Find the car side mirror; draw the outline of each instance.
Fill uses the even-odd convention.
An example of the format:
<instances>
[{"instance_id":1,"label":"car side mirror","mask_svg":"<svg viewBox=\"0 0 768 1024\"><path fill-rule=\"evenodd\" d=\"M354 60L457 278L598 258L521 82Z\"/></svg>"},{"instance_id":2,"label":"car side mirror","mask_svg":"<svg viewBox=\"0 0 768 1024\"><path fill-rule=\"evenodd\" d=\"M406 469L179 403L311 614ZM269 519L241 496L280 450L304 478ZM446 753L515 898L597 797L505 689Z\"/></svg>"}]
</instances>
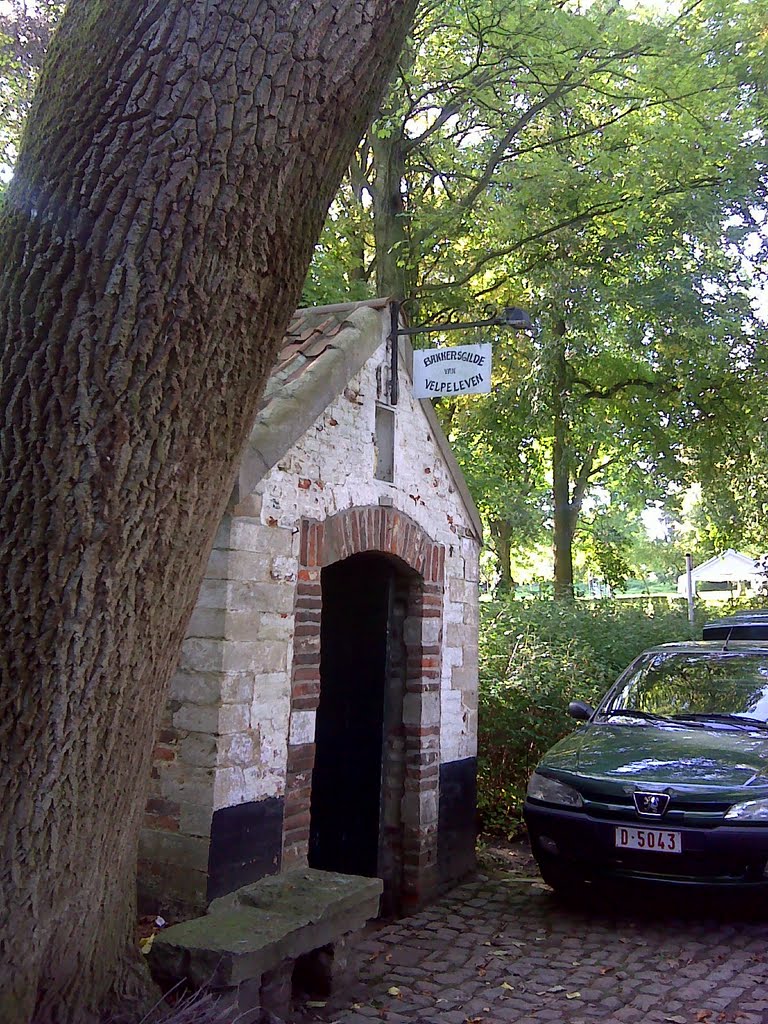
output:
<instances>
[{"instance_id":1,"label":"car side mirror","mask_svg":"<svg viewBox=\"0 0 768 1024\"><path fill-rule=\"evenodd\" d=\"M582 701L571 701L568 706L568 713L574 718L580 721L586 721L590 720L594 713L594 709L588 704Z\"/></svg>"}]
</instances>

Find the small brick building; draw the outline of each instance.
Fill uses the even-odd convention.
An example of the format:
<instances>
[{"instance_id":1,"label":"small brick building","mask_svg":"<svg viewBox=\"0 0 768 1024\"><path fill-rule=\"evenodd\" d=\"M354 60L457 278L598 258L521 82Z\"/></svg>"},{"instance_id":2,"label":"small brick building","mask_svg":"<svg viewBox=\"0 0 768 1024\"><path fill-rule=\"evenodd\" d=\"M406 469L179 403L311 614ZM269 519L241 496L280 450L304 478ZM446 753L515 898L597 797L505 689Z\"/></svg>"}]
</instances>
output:
<instances>
[{"instance_id":1,"label":"small brick building","mask_svg":"<svg viewBox=\"0 0 768 1024\"><path fill-rule=\"evenodd\" d=\"M301 864L384 878L386 909L395 913L419 906L470 869L474 863L477 676L477 581L482 524L430 403L411 397L408 342L399 341L400 400L390 405L389 304L383 300L297 311L269 383L240 465L237 484L217 535L160 730L140 854L139 895L146 908L198 912L211 899L268 874Z\"/></svg>"}]
</instances>

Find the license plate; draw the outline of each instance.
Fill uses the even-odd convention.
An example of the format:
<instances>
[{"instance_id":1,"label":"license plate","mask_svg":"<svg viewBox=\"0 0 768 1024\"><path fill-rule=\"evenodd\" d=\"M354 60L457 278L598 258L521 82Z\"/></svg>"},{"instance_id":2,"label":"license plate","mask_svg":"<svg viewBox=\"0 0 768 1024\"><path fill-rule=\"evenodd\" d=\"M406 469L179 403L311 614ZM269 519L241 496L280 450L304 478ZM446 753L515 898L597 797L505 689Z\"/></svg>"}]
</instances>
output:
<instances>
[{"instance_id":1,"label":"license plate","mask_svg":"<svg viewBox=\"0 0 768 1024\"><path fill-rule=\"evenodd\" d=\"M682 836L680 832L653 829L647 829L616 827L615 832L615 844L617 848L623 848L668 853L682 853Z\"/></svg>"}]
</instances>

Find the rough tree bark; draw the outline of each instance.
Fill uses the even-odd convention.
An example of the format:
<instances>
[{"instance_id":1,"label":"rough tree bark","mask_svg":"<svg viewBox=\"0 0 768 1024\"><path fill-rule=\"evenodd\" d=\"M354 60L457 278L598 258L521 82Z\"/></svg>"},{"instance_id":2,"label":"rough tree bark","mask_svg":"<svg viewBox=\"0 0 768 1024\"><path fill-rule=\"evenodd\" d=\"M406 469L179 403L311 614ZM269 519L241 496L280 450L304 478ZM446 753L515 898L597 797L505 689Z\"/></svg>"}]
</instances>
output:
<instances>
[{"instance_id":1,"label":"rough tree bark","mask_svg":"<svg viewBox=\"0 0 768 1024\"><path fill-rule=\"evenodd\" d=\"M556 340L554 347L551 403L553 420L552 476L553 482L553 514L554 596L558 601L574 598L573 546L579 519L590 482L595 472L595 463L599 450L599 443L594 442L577 461L572 443L568 403L573 389L573 373L568 361L565 342L566 324L563 318L555 321L553 332Z\"/></svg>"},{"instance_id":2,"label":"rough tree bark","mask_svg":"<svg viewBox=\"0 0 768 1024\"><path fill-rule=\"evenodd\" d=\"M573 542L576 525L576 516L572 508L570 490L572 458L566 404L569 386L569 373L565 349L566 324L564 320L558 319L553 326L554 344L552 374L551 401L553 424L552 475L553 483L553 544L554 566L554 595L556 600L566 600L573 597Z\"/></svg>"},{"instance_id":3,"label":"rough tree bark","mask_svg":"<svg viewBox=\"0 0 768 1024\"><path fill-rule=\"evenodd\" d=\"M72 4L52 45L16 173L0 216L0 397L4 416L0 438L0 786L0 829L6 850L0 873L0 1018L4 1024L84 1024L125 997L140 997L146 985L132 940L136 843L155 725L255 404L300 289L316 236L345 164L375 107L412 15L411 0L81 0Z\"/></svg>"},{"instance_id":4,"label":"rough tree bark","mask_svg":"<svg viewBox=\"0 0 768 1024\"><path fill-rule=\"evenodd\" d=\"M405 223L405 203L402 189L405 175L405 162L402 139L398 133L389 138L371 137L371 148L375 168L372 186L373 198L373 217L376 261L376 278L377 294L394 298L402 301L411 296L411 281L412 273L407 265L411 254Z\"/></svg>"}]
</instances>

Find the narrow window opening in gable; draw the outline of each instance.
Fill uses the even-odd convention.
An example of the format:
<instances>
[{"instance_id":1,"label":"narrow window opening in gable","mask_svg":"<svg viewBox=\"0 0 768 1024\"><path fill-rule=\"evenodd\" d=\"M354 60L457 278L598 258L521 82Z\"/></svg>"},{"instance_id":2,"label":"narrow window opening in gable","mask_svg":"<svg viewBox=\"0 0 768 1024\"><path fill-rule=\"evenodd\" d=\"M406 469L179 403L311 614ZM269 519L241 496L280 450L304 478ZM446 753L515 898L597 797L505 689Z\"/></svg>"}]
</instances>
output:
<instances>
[{"instance_id":1,"label":"narrow window opening in gable","mask_svg":"<svg viewBox=\"0 0 768 1024\"><path fill-rule=\"evenodd\" d=\"M374 477L385 482L394 482L395 415L395 409L377 405L375 411L374 458Z\"/></svg>"}]
</instances>

